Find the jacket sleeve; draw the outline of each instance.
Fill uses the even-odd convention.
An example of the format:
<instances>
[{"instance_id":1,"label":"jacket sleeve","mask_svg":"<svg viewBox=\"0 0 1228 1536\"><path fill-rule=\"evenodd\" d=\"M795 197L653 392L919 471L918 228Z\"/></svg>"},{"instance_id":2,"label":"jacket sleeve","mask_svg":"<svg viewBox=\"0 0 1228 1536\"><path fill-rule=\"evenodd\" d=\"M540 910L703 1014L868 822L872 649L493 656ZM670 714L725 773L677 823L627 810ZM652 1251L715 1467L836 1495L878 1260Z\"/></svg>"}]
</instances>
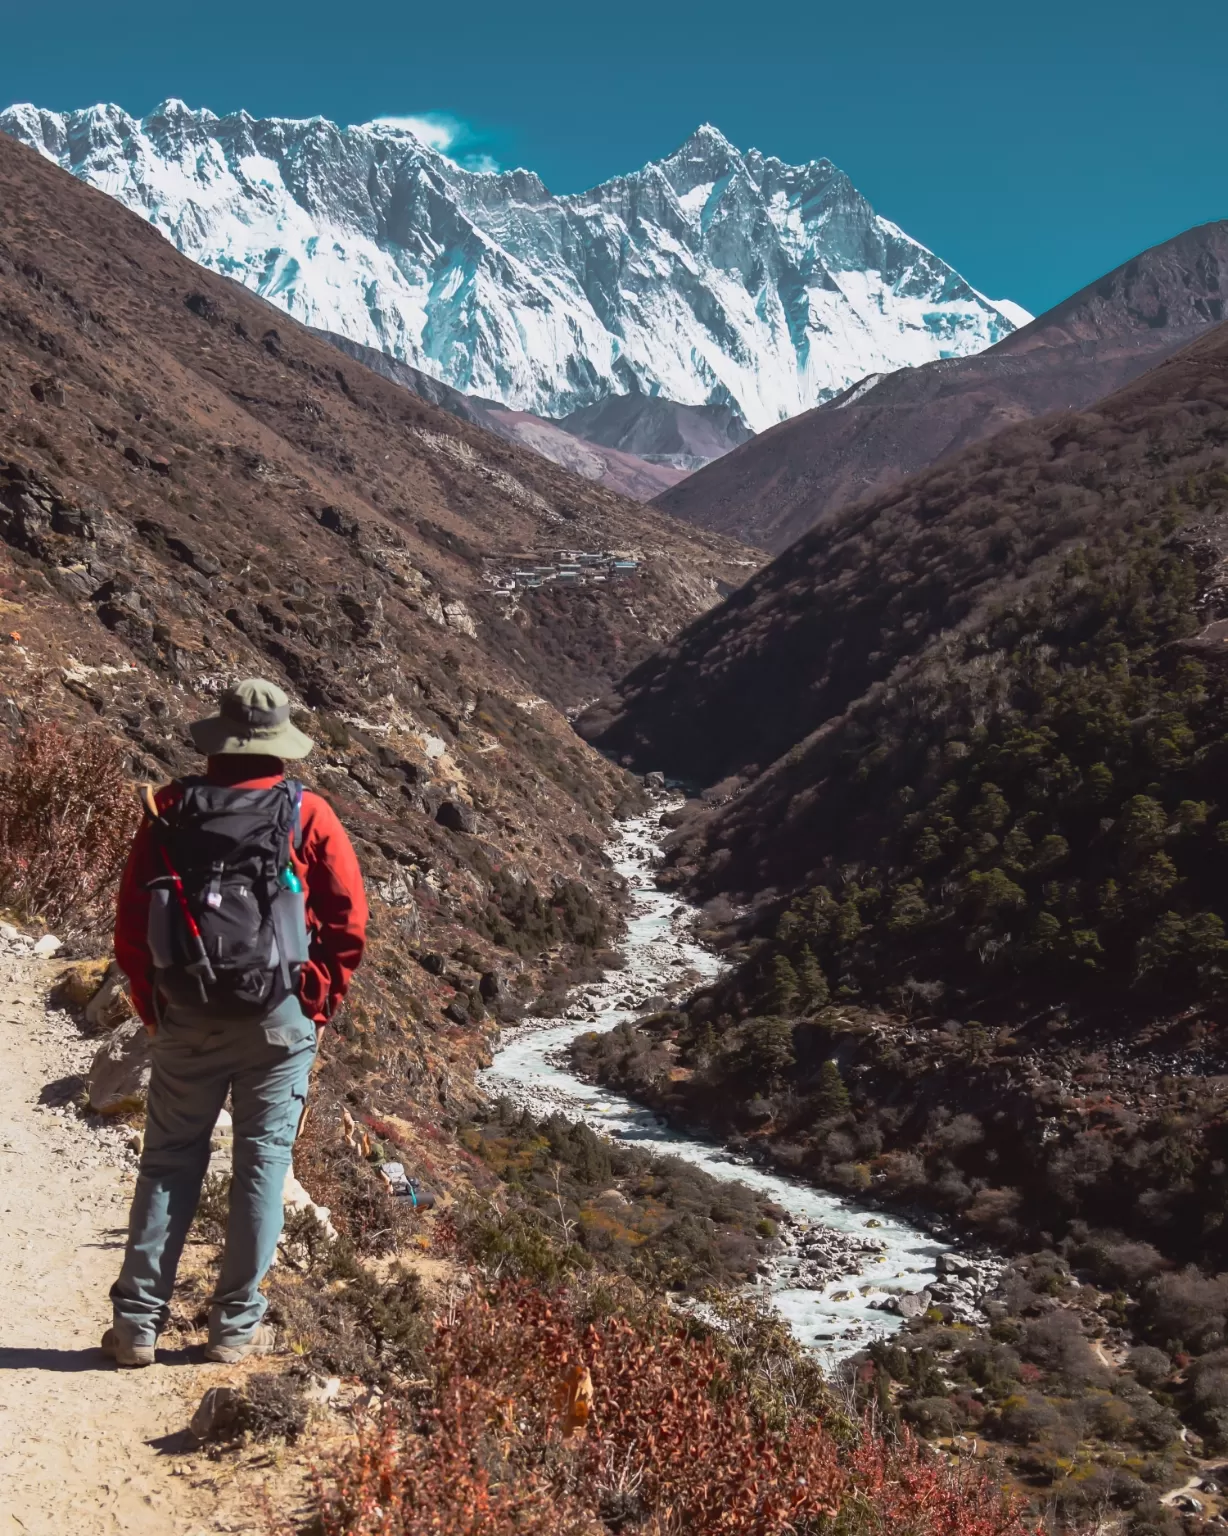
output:
<instances>
[{"instance_id":1,"label":"jacket sleeve","mask_svg":"<svg viewBox=\"0 0 1228 1536\"><path fill-rule=\"evenodd\" d=\"M306 902L310 935L310 958L301 978L300 997L305 1012L317 1023L327 1023L344 997L365 950L368 909L360 867L352 845L333 809L320 797L309 792L304 795L302 814L303 841L301 855L305 871Z\"/></svg>"},{"instance_id":2,"label":"jacket sleeve","mask_svg":"<svg viewBox=\"0 0 1228 1536\"><path fill-rule=\"evenodd\" d=\"M117 905L114 944L115 959L128 980L133 1004L141 1020L150 1028L156 1025L151 957L147 937L150 896L147 886L156 873L154 866L155 852L148 821L142 821L136 833L121 881Z\"/></svg>"}]
</instances>

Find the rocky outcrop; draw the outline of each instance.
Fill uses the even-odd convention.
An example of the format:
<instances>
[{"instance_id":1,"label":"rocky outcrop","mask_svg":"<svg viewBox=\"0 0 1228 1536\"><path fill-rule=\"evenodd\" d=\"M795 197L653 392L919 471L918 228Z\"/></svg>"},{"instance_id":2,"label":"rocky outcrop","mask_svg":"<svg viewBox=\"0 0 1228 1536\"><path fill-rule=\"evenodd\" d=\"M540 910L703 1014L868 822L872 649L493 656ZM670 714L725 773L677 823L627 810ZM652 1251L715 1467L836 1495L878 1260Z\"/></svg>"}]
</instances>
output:
<instances>
[{"instance_id":1,"label":"rocky outcrop","mask_svg":"<svg viewBox=\"0 0 1228 1536\"><path fill-rule=\"evenodd\" d=\"M88 1080L89 1107L98 1113L112 1115L130 1112L144 1108L152 1069L151 1039L140 1021L134 1018L118 1026L99 1049L91 1065Z\"/></svg>"}]
</instances>

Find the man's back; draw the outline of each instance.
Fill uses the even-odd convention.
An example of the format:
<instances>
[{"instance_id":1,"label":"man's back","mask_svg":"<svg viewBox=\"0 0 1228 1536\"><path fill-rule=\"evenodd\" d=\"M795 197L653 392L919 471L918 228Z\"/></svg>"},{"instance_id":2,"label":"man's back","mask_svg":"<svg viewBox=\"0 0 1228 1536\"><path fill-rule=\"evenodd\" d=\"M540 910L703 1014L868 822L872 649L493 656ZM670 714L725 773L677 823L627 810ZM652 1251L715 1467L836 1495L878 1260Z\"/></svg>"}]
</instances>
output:
<instances>
[{"instance_id":1,"label":"man's back","mask_svg":"<svg viewBox=\"0 0 1228 1536\"><path fill-rule=\"evenodd\" d=\"M321 1032L341 1001L363 953L368 912L359 867L346 834L327 801L285 780L283 761L304 758L313 745L292 723L286 693L263 679L249 679L224 693L217 715L192 723L193 740L209 761L202 779L168 785L146 801L147 818L135 838L122 882L115 931L116 955L154 1046L144 1142L122 1271L111 1291L114 1321L102 1344L121 1366L150 1365L168 1313L179 1257L198 1202L216 1118L228 1099L233 1113L234 1161L226 1242L209 1316L209 1357L229 1364L274 1347L260 1289L283 1225L282 1195Z\"/></svg>"},{"instance_id":2,"label":"man's back","mask_svg":"<svg viewBox=\"0 0 1228 1536\"><path fill-rule=\"evenodd\" d=\"M291 862L304 889L310 948L298 993L305 1013L319 1025L332 1016L363 956L368 910L357 858L336 814L321 796L305 790L301 798L299 847L290 851ZM156 1027L153 969L148 940L151 882L164 873L152 825L147 820L138 831L121 884L115 933L115 952L120 967L129 978L134 1005L148 1027ZM285 781L280 760L264 757L217 757L209 760L205 782L234 789L267 790ZM182 791L174 782L160 790L154 800L160 816L172 811Z\"/></svg>"}]
</instances>

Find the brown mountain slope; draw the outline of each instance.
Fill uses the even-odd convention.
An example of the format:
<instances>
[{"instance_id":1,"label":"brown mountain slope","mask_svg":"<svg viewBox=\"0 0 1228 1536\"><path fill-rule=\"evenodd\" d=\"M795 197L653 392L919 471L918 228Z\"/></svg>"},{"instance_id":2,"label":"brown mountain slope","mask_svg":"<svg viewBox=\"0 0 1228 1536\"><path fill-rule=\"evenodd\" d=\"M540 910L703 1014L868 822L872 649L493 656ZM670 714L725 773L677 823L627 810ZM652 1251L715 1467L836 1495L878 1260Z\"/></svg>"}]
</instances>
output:
<instances>
[{"instance_id":1,"label":"brown mountain slope","mask_svg":"<svg viewBox=\"0 0 1228 1536\"><path fill-rule=\"evenodd\" d=\"M1143 253L1066 299L998 344L995 351L1022 355L1040 346L1059 346L1065 343L1113 341L1132 333L1196 330L1228 319L1228 221L1218 221L1195 227Z\"/></svg>"},{"instance_id":2,"label":"brown mountain slope","mask_svg":"<svg viewBox=\"0 0 1228 1536\"><path fill-rule=\"evenodd\" d=\"M753 435L736 411L725 405L686 406L660 397L637 395L612 396L592 406L585 407L560 420L559 425L589 443L597 443L639 456L657 466L671 466L686 473L717 459Z\"/></svg>"},{"instance_id":3,"label":"brown mountain slope","mask_svg":"<svg viewBox=\"0 0 1228 1536\"><path fill-rule=\"evenodd\" d=\"M367 367L456 416L523 447L527 447L587 480L599 482L612 492L646 502L679 482L693 465L678 469L667 463L656 463L606 444L568 426L525 412L514 411L496 402L466 395L415 368L375 349L328 331L313 332ZM682 413L687 407L673 407Z\"/></svg>"},{"instance_id":4,"label":"brown mountain slope","mask_svg":"<svg viewBox=\"0 0 1228 1536\"><path fill-rule=\"evenodd\" d=\"M372 1084L386 1080L431 1101L463 1098L485 1011L476 986L484 968L530 997L553 964L603 941L596 904L615 893L598 851L609 811L628 792L625 779L575 739L560 712L738 578L741 553L720 539L682 535L666 520L457 421L362 368L241 290L196 268L127 211L0 135L0 594L7 640L0 647L0 687L12 726L43 717L75 725L99 722L126 743L135 772L158 779L193 765L183 728L229 678L261 671L285 682L320 745L306 776L332 798L355 837L376 899L376 950L349 1018L352 1057ZM530 593L500 609L485 580L489 556L559 544L635 549L643 566L622 585ZM444 957L429 971L408 961L431 950Z\"/></svg>"},{"instance_id":5,"label":"brown mountain slope","mask_svg":"<svg viewBox=\"0 0 1228 1536\"><path fill-rule=\"evenodd\" d=\"M657 498L656 505L693 524L721 530L777 552L846 503L875 492L1010 425L1056 409L1082 409L1118 389L1224 317L1228 291L1228 220L1198 227L1144 253L1068 299L988 351L971 358L943 361L862 382L834 401L771 429Z\"/></svg>"}]
</instances>

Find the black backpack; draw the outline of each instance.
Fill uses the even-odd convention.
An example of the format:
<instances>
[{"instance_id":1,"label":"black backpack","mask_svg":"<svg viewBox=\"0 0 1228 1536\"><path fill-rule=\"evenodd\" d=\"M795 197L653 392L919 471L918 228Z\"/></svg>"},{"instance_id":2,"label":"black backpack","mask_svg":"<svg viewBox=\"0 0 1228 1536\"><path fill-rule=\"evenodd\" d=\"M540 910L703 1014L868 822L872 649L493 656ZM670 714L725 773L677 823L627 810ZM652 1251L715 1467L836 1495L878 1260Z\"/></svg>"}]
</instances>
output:
<instances>
[{"instance_id":1,"label":"black backpack","mask_svg":"<svg viewBox=\"0 0 1228 1536\"><path fill-rule=\"evenodd\" d=\"M166 1003L190 1008L199 1016L264 1018L296 990L309 951L304 894L289 855L301 845L301 784L287 779L268 789L230 788L194 778L182 780L180 798L161 816L147 795L145 804L163 873L150 882L151 901L148 934L158 995Z\"/></svg>"}]
</instances>

